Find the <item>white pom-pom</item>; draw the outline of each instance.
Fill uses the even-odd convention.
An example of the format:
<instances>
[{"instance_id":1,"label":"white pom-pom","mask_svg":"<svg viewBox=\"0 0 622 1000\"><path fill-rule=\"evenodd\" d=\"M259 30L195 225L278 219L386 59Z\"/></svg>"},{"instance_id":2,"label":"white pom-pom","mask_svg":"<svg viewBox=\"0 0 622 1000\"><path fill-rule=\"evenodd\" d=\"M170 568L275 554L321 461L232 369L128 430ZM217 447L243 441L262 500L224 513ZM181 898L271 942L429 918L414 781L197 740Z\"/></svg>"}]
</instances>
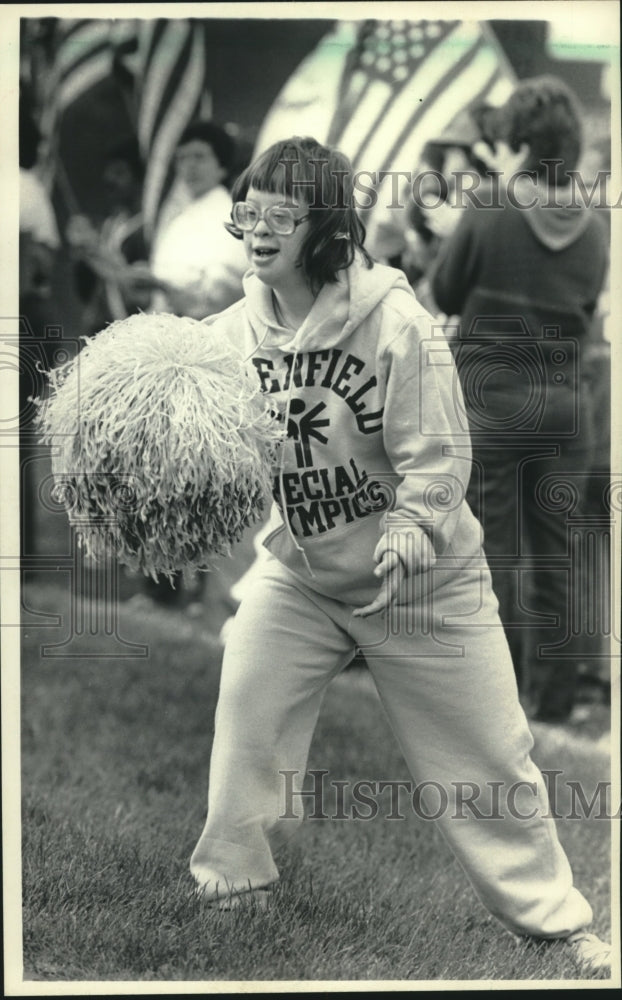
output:
<instances>
[{"instance_id":1,"label":"white pom-pom","mask_svg":"<svg viewBox=\"0 0 622 1000\"><path fill-rule=\"evenodd\" d=\"M155 577L209 568L210 557L227 553L246 527L257 518L270 491L270 471L283 434L256 383L226 339L215 332L214 326L166 314L137 315L115 323L87 342L75 360L50 373L51 397L38 401L38 418L44 442L52 446L52 466L57 483L62 487L70 521L82 534L89 554L97 558L111 551L121 563Z\"/></svg>"}]
</instances>

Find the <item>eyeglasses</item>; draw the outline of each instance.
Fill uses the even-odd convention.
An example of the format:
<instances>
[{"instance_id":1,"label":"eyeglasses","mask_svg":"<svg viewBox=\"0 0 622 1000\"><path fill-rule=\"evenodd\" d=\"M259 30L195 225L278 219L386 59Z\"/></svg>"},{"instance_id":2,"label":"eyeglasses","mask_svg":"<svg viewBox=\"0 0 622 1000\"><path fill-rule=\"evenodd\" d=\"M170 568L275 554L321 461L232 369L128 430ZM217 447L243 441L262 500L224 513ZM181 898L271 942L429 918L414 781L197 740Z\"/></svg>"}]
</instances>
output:
<instances>
[{"instance_id":1,"label":"eyeglasses","mask_svg":"<svg viewBox=\"0 0 622 1000\"><path fill-rule=\"evenodd\" d=\"M292 235L298 226L309 218L309 214L297 219L289 208L278 206L271 206L262 213L250 204L246 202L237 202L232 206L231 216L235 225L243 232L253 232L261 218L267 223L272 232L278 235Z\"/></svg>"}]
</instances>

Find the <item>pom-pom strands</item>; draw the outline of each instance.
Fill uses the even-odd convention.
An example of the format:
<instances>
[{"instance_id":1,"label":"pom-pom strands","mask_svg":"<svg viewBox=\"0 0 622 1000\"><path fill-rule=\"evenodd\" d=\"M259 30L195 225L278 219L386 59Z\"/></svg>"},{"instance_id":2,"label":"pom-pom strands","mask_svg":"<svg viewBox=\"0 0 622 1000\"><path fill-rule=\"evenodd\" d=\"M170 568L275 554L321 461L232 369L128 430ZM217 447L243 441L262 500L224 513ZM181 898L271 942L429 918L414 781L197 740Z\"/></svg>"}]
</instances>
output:
<instances>
[{"instance_id":1,"label":"pom-pom strands","mask_svg":"<svg viewBox=\"0 0 622 1000\"><path fill-rule=\"evenodd\" d=\"M283 434L243 362L212 326L185 317L140 314L115 323L88 341L76 359L50 373L51 398L37 401L43 442L52 446L52 469L71 523L78 529L88 553L96 559L112 552L123 565L156 577L209 568L210 557L227 553L246 527L256 519L270 491L270 470Z\"/></svg>"}]
</instances>

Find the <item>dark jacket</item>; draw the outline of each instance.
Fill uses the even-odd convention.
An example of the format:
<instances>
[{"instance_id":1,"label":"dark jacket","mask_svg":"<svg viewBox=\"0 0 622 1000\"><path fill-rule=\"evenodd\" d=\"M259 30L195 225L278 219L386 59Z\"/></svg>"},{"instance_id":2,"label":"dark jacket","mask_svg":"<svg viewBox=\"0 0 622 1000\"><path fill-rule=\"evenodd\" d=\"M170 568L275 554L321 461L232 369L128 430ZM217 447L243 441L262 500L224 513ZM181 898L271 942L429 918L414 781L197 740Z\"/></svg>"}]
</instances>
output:
<instances>
[{"instance_id":1,"label":"dark jacket","mask_svg":"<svg viewBox=\"0 0 622 1000\"><path fill-rule=\"evenodd\" d=\"M585 447L585 437L579 442L578 402L582 376L582 354L607 269L607 235L601 219L590 209L568 205L555 207L542 198L534 208L517 208L504 195L501 208L468 207L455 232L438 256L431 278L432 291L440 310L461 320L453 346L473 434L561 434ZM534 185L519 198L524 205L534 199ZM555 201L564 200L561 191Z\"/></svg>"}]
</instances>

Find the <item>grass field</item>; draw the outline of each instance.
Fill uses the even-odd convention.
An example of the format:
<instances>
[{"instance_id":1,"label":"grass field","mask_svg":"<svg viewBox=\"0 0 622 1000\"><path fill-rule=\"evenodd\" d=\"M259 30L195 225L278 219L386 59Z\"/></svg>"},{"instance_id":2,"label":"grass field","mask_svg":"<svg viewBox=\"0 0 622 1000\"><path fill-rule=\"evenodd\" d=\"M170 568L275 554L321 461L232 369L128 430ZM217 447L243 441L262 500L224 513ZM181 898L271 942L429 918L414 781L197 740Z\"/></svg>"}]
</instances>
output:
<instances>
[{"instance_id":1,"label":"grass field","mask_svg":"<svg viewBox=\"0 0 622 1000\"><path fill-rule=\"evenodd\" d=\"M41 644L50 641L51 631L33 624L25 628L22 658L23 912L24 979L39 981L149 981L552 980L577 979L577 970L561 944L538 945L514 939L485 913L434 826L405 809L404 821L307 820L297 838L278 858L283 878L266 913L247 906L230 913L210 911L192 896L188 860L205 818L208 765L220 663L219 647L195 622L175 612L141 613L121 609L120 628L124 639L150 644L149 657L94 659L83 654L110 647L109 637L85 636L72 646L72 658L41 657ZM407 773L365 671L351 670L329 689L308 766L328 768L332 778L407 778ZM560 835L573 865L577 885L587 894L595 910L595 931L610 939L610 823L594 818L560 823ZM593 742L536 726L536 761L544 767L559 767L589 790L610 777L607 752ZM30 608L57 610L61 598L55 589L38 586L25 592Z\"/></svg>"}]
</instances>

